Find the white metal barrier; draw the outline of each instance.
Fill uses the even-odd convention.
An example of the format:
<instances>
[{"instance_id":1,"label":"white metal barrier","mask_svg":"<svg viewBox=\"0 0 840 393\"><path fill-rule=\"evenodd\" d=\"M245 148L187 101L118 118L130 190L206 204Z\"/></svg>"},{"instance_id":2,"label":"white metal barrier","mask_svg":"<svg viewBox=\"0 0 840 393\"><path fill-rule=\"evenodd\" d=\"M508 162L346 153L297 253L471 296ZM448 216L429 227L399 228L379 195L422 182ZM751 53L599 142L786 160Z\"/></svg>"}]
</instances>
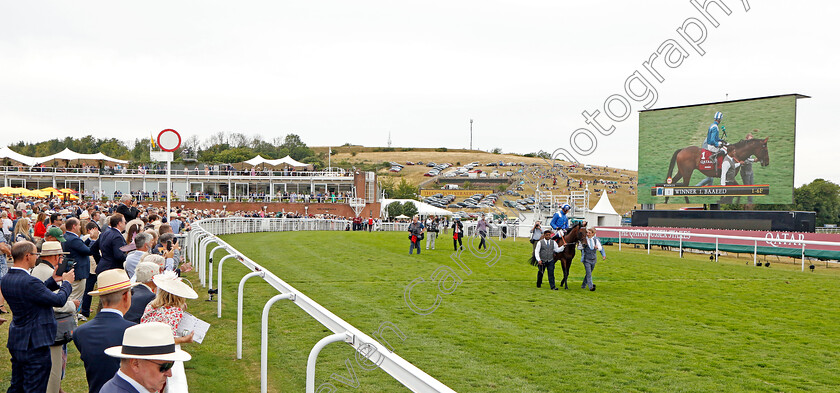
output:
<instances>
[{"instance_id":1,"label":"white metal barrier","mask_svg":"<svg viewBox=\"0 0 840 393\"><path fill-rule=\"evenodd\" d=\"M222 302L222 265L226 259L235 259L251 271L240 280L237 297L237 359L241 359L242 349L242 312L245 281L253 277L259 277L280 292L266 303L263 309L261 331L261 392L267 392L267 334L269 309L276 302L284 299L292 302L333 333L317 343L311 351L307 365L306 392L315 392L314 375L316 359L321 349L331 342L343 341L413 392L455 392L453 390L407 361L376 340L356 328L303 294L216 236L220 234L309 230L344 230L348 221L344 220L252 218L212 218L194 223L186 238L186 254L197 269L202 286L207 286L205 279L212 268L212 258L216 250L225 250L228 254L218 262L217 283L218 318L221 318ZM210 253L209 258L205 259L207 246L214 241L217 245ZM208 276L212 282L212 271ZM396 224L393 230L400 230Z\"/></svg>"},{"instance_id":2,"label":"white metal barrier","mask_svg":"<svg viewBox=\"0 0 840 393\"><path fill-rule=\"evenodd\" d=\"M679 237L679 252L681 257L683 254L683 237L715 238L715 261L717 262L719 251L719 239L726 239L752 241L754 244L754 265L757 261L758 249L758 243L767 241L768 239L764 237L758 237L710 234L688 233L680 232L678 227L674 231L662 230L627 229L607 228L598 228L598 232L603 232L618 233L619 245L620 252L623 238L631 234L640 235L646 239L647 253L650 254L652 236L660 235L665 236L675 236ZM805 253L806 245L825 245L829 246L840 247L840 243L836 242L809 240L782 239L773 241L779 243L801 245L801 270L805 271Z\"/></svg>"}]
</instances>

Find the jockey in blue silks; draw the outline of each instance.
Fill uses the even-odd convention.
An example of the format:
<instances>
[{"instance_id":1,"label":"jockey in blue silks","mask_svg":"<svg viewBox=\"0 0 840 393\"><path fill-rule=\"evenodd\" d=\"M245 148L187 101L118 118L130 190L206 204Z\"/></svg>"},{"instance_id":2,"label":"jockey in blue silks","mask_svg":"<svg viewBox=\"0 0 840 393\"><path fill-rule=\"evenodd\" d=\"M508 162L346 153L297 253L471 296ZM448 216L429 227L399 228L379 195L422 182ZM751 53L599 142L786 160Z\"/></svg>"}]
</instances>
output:
<instances>
[{"instance_id":1,"label":"jockey in blue silks","mask_svg":"<svg viewBox=\"0 0 840 393\"><path fill-rule=\"evenodd\" d=\"M549 224L556 232L556 237L562 237L565 233L568 228L568 221L567 213L570 211L571 207L569 204L563 204L561 207L560 212L556 212L551 220Z\"/></svg>"}]
</instances>

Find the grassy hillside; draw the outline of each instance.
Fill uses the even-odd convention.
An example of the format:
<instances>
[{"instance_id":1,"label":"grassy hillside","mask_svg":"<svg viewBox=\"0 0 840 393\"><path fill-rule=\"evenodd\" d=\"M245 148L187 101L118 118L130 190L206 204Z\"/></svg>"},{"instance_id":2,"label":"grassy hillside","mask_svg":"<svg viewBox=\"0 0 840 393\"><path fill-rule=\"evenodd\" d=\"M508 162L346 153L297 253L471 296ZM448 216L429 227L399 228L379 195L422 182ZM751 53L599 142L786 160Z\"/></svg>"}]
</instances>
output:
<instances>
[{"instance_id":1,"label":"grassy hillside","mask_svg":"<svg viewBox=\"0 0 840 393\"><path fill-rule=\"evenodd\" d=\"M568 168L569 162L557 162L567 167L562 171L575 180L567 188L565 179L550 167L551 163L543 159L511 154L494 154L481 151L451 150L444 152L434 149L412 148L394 148L395 151L384 152L382 148L355 146L333 147L335 153L332 157L333 163L345 162L369 165L392 161L404 164L409 161L414 162L450 163L456 166L474 162L482 163L477 169L492 171L497 168L501 173L507 170L518 171L521 167L494 168L483 165L492 162L522 162L529 166L524 172L513 177L509 189L517 191L524 196L532 196L537 185L544 191L549 191L556 194L568 195L571 191L584 189L579 186L578 180L589 181L604 180L622 183L622 187L609 197L616 211L623 215L637 205L635 189L629 188L630 183L635 187L636 171L606 167L590 163L593 167L590 171L579 168ZM397 181L401 176L411 184L418 185L425 182L423 188L434 188L433 179L423 176L429 168L417 165L407 166L400 172L395 174L383 169L377 173L381 176L391 176ZM590 207L594 206L599 200L600 194L595 192L596 188L605 189L599 185L590 185L591 196ZM327 147L314 147L315 152L326 151ZM502 208L499 202L496 206L512 215L512 210ZM558 177L558 186L553 185L553 176ZM531 167L532 163L538 166Z\"/></svg>"}]
</instances>

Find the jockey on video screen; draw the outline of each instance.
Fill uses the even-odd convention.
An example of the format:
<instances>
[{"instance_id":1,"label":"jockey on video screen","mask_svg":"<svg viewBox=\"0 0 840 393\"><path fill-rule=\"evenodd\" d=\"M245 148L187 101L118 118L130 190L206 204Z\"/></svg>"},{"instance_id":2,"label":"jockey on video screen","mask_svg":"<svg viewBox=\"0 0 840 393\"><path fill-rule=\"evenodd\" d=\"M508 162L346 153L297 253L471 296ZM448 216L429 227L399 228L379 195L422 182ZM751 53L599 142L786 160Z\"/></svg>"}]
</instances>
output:
<instances>
[{"instance_id":1,"label":"jockey on video screen","mask_svg":"<svg viewBox=\"0 0 840 393\"><path fill-rule=\"evenodd\" d=\"M726 136L725 127L721 126L720 124L722 120L722 112L716 112L714 116L714 122L710 125L703 147L704 148L717 154L714 155L710 158L714 159L719 155L726 154L726 142L721 138Z\"/></svg>"},{"instance_id":2,"label":"jockey on video screen","mask_svg":"<svg viewBox=\"0 0 840 393\"><path fill-rule=\"evenodd\" d=\"M710 126L706 138L703 143L703 148L714 153L710 158L713 162L716 162L718 156L727 154L726 142L721 138L726 136L725 127L721 126L720 124L722 120L722 112L715 112L713 123ZM697 186L713 185L713 181L712 177L707 177L697 184ZM722 172L721 178L724 178L726 172ZM725 160L723 165L726 165Z\"/></svg>"}]
</instances>

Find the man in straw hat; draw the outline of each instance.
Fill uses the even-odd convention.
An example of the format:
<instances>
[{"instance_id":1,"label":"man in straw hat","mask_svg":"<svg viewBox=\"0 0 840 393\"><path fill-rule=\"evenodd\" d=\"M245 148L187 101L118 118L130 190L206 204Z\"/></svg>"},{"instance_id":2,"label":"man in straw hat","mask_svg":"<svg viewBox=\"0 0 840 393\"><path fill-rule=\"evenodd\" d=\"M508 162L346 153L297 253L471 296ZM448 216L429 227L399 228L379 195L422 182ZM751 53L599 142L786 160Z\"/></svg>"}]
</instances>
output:
<instances>
[{"instance_id":1,"label":"man in straw hat","mask_svg":"<svg viewBox=\"0 0 840 393\"><path fill-rule=\"evenodd\" d=\"M126 392L135 393L157 392L162 389L172 374L171 369L176 361L187 361L191 359L191 355L175 346L173 335L168 325L158 322L150 322L131 327L125 330L122 345L108 348L104 351L107 355L120 359L120 366L116 374L101 388L100 393L119 393Z\"/></svg>"},{"instance_id":2,"label":"man in straw hat","mask_svg":"<svg viewBox=\"0 0 840 393\"><path fill-rule=\"evenodd\" d=\"M46 392L51 365L51 360L49 346L55 343L57 329L57 325L52 308L64 305L72 290L71 284L75 277L73 270L66 273L54 272L53 276L44 281L30 275L29 270L34 267L39 254L34 244L27 241L16 242L12 248L13 266L2 279L2 293L13 313L13 320L9 330L7 347L11 355L12 371L9 392L32 391ZM60 288L58 293L51 292Z\"/></svg>"},{"instance_id":3,"label":"man in straw hat","mask_svg":"<svg viewBox=\"0 0 840 393\"><path fill-rule=\"evenodd\" d=\"M98 281L98 290L88 293L100 297L103 309L90 321L77 328L74 334L74 342L83 360L90 392L98 392L103 385L114 376L120 366L119 360L105 355L105 349L120 344L123 339L123 332L136 323L124 319L124 315L131 307L131 296L130 289L139 284L130 282L129 277L123 269L110 269L99 274Z\"/></svg>"}]
</instances>

